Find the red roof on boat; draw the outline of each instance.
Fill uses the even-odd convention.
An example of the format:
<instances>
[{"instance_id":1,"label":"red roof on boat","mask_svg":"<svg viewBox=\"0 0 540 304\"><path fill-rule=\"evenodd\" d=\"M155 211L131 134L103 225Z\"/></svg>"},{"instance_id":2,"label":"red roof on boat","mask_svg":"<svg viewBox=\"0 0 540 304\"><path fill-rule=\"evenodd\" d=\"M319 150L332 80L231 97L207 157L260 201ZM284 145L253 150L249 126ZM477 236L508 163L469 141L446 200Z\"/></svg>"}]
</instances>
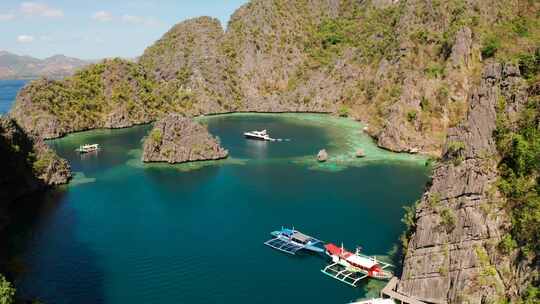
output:
<instances>
[{"instance_id":1,"label":"red roof on boat","mask_svg":"<svg viewBox=\"0 0 540 304\"><path fill-rule=\"evenodd\" d=\"M379 267L375 260L368 257L358 255L354 254L331 243L325 245L327 252L331 255L335 255L340 257L344 259L348 262L355 266L359 266L364 267L371 270L374 270Z\"/></svg>"},{"instance_id":2,"label":"red roof on boat","mask_svg":"<svg viewBox=\"0 0 540 304\"><path fill-rule=\"evenodd\" d=\"M330 243L325 245L326 250L332 255L341 255L345 257L346 258L353 254L349 252L335 245L335 244Z\"/></svg>"}]
</instances>

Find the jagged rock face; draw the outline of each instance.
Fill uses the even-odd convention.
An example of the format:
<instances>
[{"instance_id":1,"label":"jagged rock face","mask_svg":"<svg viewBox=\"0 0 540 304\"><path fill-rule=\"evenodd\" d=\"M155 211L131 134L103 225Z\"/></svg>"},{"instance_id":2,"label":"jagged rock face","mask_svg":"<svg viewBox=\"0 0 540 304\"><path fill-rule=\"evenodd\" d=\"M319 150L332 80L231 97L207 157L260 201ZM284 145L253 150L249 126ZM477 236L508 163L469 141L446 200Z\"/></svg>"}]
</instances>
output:
<instances>
[{"instance_id":1,"label":"jagged rock face","mask_svg":"<svg viewBox=\"0 0 540 304\"><path fill-rule=\"evenodd\" d=\"M212 136L208 131L206 127L200 124L178 114L170 114L156 122L153 129L145 140L144 144L142 160L145 162L156 162L181 163L195 161L224 159L228 156L228 151L221 147L218 139Z\"/></svg>"},{"instance_id":2,"label":"jagged rock face","mask_svg":"<svg viewBox=\"0 0 540 304\"><path fill-rule=\"evenodd\" d=\"M472 33L471 29L467 27L462 27L456 34L455 42L452 48L452 51L450 57L451 62L454 68L464 67L468 67L470 64L472 53Z\"/></svg>"},{"instance_id":3,"label":"jagged rock face","mask_svg":"<svg viewBox=\"0 0 540 304\"><path fill-rule=\"evenodd\" d=\"M334 105L331 101L313 96L324 88L329 89L328 96L337 91L331 89L335 83L326 73L315 73L309 81L304 82L307 86L299 89L295 92L291 92L289 81L302 66L307 58L304 48L309 38L309 32L318 26L323 19L338 17L340 12L340 0L302 1L279 0L273 1L255 0L241 7L231 18L226 35L226 42L235 47L236 68L241 91L245 94L245 110L250 111L278 112L291 111L331 112Z\"/></svg>"},{"instance_id":4,"label":"jagged rock face","mask_svg":"<svg viewBox=\"0 0 540 304\"><path fill-rule=\"evenodd\" d=\"M39 138L27 135L17 124L14 120L4 117L0 117L0 172L4 173L0 177L0 208L4 208L12 202L23 196L47 187L67 183L71 177L70 167L66 160L60 158Z\"/></svg>"},{"instance_id":5,"label":"jagged rock face","mask_svg":"<svg viewBox=\"0 0 540 304\"><path fill-rule=\"evenodd\" d=\"M232 68L232 63L225 54L233 50L223 41L224 33L219 20L208 17L200 17L179 23L170 30L158 41L153 45L145 50L139 61L150 73L154 74L158 81L162 81L185 91L192 95L190 102L194 104L193 108L185 109L192 114L228 112L237 110L240 105L240 97L235 84L236 75Z\"/></svg>"},{"instance_id":6,"label":"jagged rock face","mask_svg":"<svg viewBox=\"0 0 540 304\"><path fill-rule=\"evenodd\" d=\"M378 145L397 152L409 151L416 149L436 155L440 154L441 146L441 140L449 126L452 114L450 109L466 103L471 75L472 62L474 58L472 48L473 42L471 29L463 26L456 34L451 52L445 66L446 75L444 79L437 77L426 77L425 71L419 71L413 67L399 66L397 70L407 73L399 100L391 106L385 124L378 131L373 134L378 140ZM429 107L438 107L440 112L438 122L424 120L424 116L431 110L425 110L424 102L430 103ZM413 55L413 51L407 49L405 57ZM409 113L416 113L414 119L410 119Z\"/></svg>"},{"instance_id":7,"label":"jagged rock face","mask_svg":"<svg viewBox=\"0 0 540 304\"><path fill-rule=\"evenodd\" d=\"M496 127L498 101L500 96L510 97L506 112L511 114L510 109L521 107L526 101L524 81L518 77L520 73L512 66L507 66L503 69L500 64L490 64L485 68L480 86L471 95L467 119L462 125L450 130L444 150L444 159L434 168L432 185L422 198L417 208L416 217L416 229L410 240L404 263L404 270L398 287L398 291L431 303L488 303L504 296L516 297L520 287L514 286L517 275L511 270L515 267L508 256L499 252L497 245L510 225L508 216L502 207L502 199L496 188L498 156L493 133Z\"/></svg>"}]
</instances>

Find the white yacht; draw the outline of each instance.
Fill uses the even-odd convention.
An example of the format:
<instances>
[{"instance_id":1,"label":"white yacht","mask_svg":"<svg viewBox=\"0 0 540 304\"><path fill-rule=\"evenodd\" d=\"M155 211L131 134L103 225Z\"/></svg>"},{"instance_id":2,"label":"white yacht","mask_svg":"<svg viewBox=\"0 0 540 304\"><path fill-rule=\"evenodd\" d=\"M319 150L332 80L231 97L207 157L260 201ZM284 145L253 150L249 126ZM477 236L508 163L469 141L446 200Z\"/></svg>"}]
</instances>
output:
<instances>
[{"instance_id":1,"label":"white yacht","mask_svg":"<svg viewBox=\"0 0 540 304\"><path fill-rule=\"evenodd\" d=\"M79 147L79 148L75 150L80 153L87 153L91 152L98 151L100 148L99 144L87 144Z\"/></svg>"},{"instance_id":2,"label":"white yacht","mask_svg":"<svg viewBox=\"0 0 540 304\"><path fill-rule=\"evenodd\" d=\"M245 132L244 135L246 138L259 140L268 141L276 141L268 135L267 130L264 130L260 131L255 131Z\"/></svg>"}]
</instances>

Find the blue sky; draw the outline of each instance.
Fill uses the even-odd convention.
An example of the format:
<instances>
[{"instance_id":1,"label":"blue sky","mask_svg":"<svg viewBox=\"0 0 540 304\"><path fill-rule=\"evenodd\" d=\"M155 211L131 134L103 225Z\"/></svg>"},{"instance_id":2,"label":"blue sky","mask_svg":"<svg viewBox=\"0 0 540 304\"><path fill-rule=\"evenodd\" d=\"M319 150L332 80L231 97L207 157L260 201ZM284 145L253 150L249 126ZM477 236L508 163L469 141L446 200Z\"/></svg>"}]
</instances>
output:
<instances>
[{"instance_id":1,"label":"blue sky","mask_svg":"<svg viewBox=\"0 0 540 304\"><path fill-rule=\"evenodd\" d=\"M200 16L210 16L218 18L225 27L231 14L248 0L85 0L54 0L32 1L0 0L0 50L42 58L57 54L61 54L86 59L95 59L118 56L123 57L135 57L140 55L146 47L158 39L173 25L183 20Z\"/></svg>"}]
</instances>

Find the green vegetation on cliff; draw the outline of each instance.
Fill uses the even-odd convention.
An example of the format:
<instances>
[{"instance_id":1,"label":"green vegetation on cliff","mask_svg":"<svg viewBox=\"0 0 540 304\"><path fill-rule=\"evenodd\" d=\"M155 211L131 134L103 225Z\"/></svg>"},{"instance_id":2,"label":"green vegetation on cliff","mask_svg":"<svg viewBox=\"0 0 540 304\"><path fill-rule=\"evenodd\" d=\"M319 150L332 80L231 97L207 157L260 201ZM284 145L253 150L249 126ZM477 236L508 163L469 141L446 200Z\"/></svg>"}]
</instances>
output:
<instances>
[{"instance_id":1,"label":"green vegetation on cliff","mask_svg":"<svg viewBox=\"0 0 540 304\"><path fill-rule=\"evenodd\" d=\"M322 65L332 64L334 60L342 56L346 48L356 48L358 53L356 59L365 63L374 63L382 58L393 59L397 55L399 30L397 28L398 23L403 11L403 4L379 8L369 5L362 7L355 5L351 2L344 1L343 14L336 18L325 18L308 36L310 39L306 46L308 53L315 62Z\"/></svg>"},{"instance_id":2,"label":"green vegetation on cliff","mask_svg":"<svg viewBox=\"0 0 540 304\"><path fill-rule=\"evenodd\" d=\"M208 17L201 17L184 21L176 25L154 44L146 49L139 62L142 67L157 79L157 93L160 99L167 100L169 104L174 104L180 106L176 110L184 113L195 114L236 110L240 99L240 95L235 84L236 75L232 67L233 61L230 44L223 41L224 33L219 20ZM173 108L166 112L174 112Z\"/></svg>"},{"instance_id":3,"label":"green vegetation on cliff","mask_svg":"<svg viewBox=\"0 0 540 304\"><path fill-rule=\"evenodd\" d=\"M166 87L158 90L158 85L153 76L149 75L139 64L119 59L111 59L90 66L63 80L50 80L42 79L32 82L23 89L19 95L12 113L26 130L37 133L47 138L57 137L73 131L107 127L124 127L151 121L161 114L179 109L180 103L174 103L172 98L182 98L177 88L169 92Z\"/></svg>"},{"instance_id":4,"label":"green vegetation on cliff","mask_svg":"<svg viewBox=\"0 0 540 304\"><path fill-rule=\"evenodd\" d=\"M523 259L538 263L540 259L540 83L537 79L538 75L529 74L525 69L524 74L531 83L529 90L529 102L521 112L518 122L510 122L504 112L505 100L501 99L499 107L496 136L498 150L502 156L502 160L499 165L500 177L498 184L500 190L506 197L506 208L511 216L512 222L512 227L509 234L504 237L498 247L507 254L518 248ZM538 273L532 275L532 284L526 289L523 299L524 303L538 303L540 299L540 278ZM534 56L538 55L537 51Z\"/></svg>"},{"instance_id":5,"label":"green vegetation on cliff","mask_svg":"<svg viewBox=\"0 0 540 304\"><path fill-rule=\"evenodd\" d=\"M15 295L16 290L13 287L10 282L6 280L4 276L0 274L0 304L10 304L14 303Z\"/></svg>"},{"instance_id":6,"label":"green vegetation on cliff","mask_svg":"<svg viewBox=\"0 0 540 304\"><path fill-rule=\"evenodd\" d=\"M501 128L498 140L498 146L503 155L503 160L500 166L502 178L499 184L501 190L509 199L510 207L514 215L513 227L515 236L519 243L526 246L521 251L540 252L540 246L540 131L538 125L540 107L537 100L532 102L526 110L518 130L514 131Z\"/></svg>"}]
</instances>

